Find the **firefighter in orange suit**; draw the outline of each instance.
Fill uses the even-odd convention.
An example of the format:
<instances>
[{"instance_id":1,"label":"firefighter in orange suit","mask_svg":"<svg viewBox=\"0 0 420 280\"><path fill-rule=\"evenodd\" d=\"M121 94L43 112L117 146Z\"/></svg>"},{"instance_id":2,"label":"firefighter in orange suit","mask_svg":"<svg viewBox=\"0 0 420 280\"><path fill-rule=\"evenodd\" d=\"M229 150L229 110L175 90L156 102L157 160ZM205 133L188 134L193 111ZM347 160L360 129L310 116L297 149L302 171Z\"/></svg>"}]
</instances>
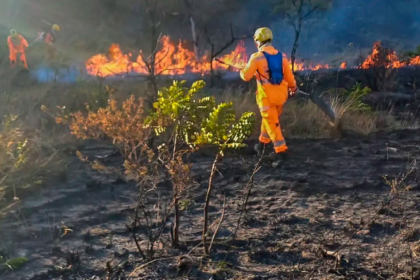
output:
<instances>
[{"instance_id":1,"label":"firefighter in orange suit","mask_svg":"<svg viewBox=\"0 0 420 280\"><path fill-rule=\"evenodd\" d=\"M47 29L42 32L38 32L38 37L36 41L42 41L47 44L46 45L47 56L50 61L54 60L57 51L55 47L55 44L57 39L57 35L60 30L60 26L56 24L54 24L51 26L52 27Z\"/></svg>"},{"instance_id":2,"label":"firefighter in orange suit","mask_svg":"<svg viewBox=\"0 0 420 280\"><path fill-rule=\"evenodd\" d=\"M290 64L285 54L281 53L273 47L271 43L273 38L272 31L268 28L263 27L255 31L254 40L258 48L258 52L254 53L244 69L240 73L241 78L245 81L250 81L255 75L257 82L257 87L256 100L262 117L261 132L259 138L259 143L254 148L260 157L263 153L265 145L273 142L275 152L272 156L273 158L273 167L286 158L287 145L281 130L279 119L282 113L283 107L288 98L293 97L298 90L294 76L290 68Z\"/></svg>"},{"instance_id":3,"label":"firefighter in orange suit","mask_svg":"<svg viewBox=\"0 0 420 280\"><path fill-rule=\"evenodd\" d=\"M22 36L23 35L18 34L16 30L12 29L10 32L10 35L7 40L9 48L10 67L13 68L16 66L17 53L20 57L20 60L25 68L28 69L28 67L25 54L25 50L28 46L27 40Z\"/></svg>"}]
</instances>

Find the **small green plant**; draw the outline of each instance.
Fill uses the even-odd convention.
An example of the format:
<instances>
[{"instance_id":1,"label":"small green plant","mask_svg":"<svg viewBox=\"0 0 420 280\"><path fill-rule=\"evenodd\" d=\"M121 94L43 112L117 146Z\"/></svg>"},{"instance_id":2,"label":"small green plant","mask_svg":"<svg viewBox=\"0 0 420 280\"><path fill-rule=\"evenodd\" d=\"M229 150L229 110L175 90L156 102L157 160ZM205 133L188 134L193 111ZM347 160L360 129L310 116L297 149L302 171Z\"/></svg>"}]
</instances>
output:
<instances>
[{"instance_id":1,"label":"small green plant","mask_svg":"<svg viewBox=\"0 0 420 280\"><path fill-rule=\"evenodd\" d=\"M234 149L244 147L243 141L251 134L254 124L254 112L245 112L237 121L232 102L217 105L214 97L195 98L195 94L205 87L204 81L196 81L189 87L185 87L186 81L174 81L172 85L159 91L157 100L153 105L153 110L146 118L144 113L142 100L136 100L133 96L124 102L120 109L114 100L110 100L107 107L92 111L89 107L87 115L81 112L62 116L56 119L58 123L66 123L70 125L71 132L79 138L108 139L118 147L125 159L125 173L140 182L144 182L146 176L155 185L154 178L160 177L156 174L157 164L164 168L167 180L172 183L172 201L170 205L174 207L175 221L173 228L173 246L177 246L179 242L180 200L184 191L190 186L192 181L190 174L191 164L188 160L188 155L207 145L217 146L218 148L210 175L204 214L203 238L206 254L208 254L208 245L206 239L208 228L208 208L210 201L210 196L217 163L223 158L225 149ZM153 132L159 146L155 149L150 148L146 143L149 138L149 132ZM157 240L154 235L151 239L151 245Z\"/></svg>"},{"instance_id":2,"label":"small green plant","mask_svg":"<svg viewBox=\"0 0 420 280\"><path fill-rule=\"evenodd\" d=\"M370 107L366 104L362 100L372 91L368 86L362 87L361 83L356 83L352 88L352 90L348 92L347 96L346 101L351 102L352 106L352 109L356 110L369 111Z\"/></svg>"},{"instance_id":3,"label":"small green plant","mask_svg":"<svg viewBox=\"0 0 420 280\"><path fill-rule=\"evenodd\" d=\"M4 269L8 270L12 270L12 271L19 268L29 261L28 258L24 257L20 257L12 259L9 260L1 256L0 257L0 271L4 270Z\"/></svg>"},{"instance_id":4,"label":"small green plant","mask_svg":"<svg viewBox=\"0 0 420 280\"><path fill-rule=\"evenodd\" d=\"M352 88L352 90L348 91L341 95L337 96L332 99L331 103L336 115L336 122L339 123L344 115L345 114L351 112L370 112L371 110L369 106L363 102L364 97L372 91L369 87L362 87L361 83L356 83Z\"/></svg>"},{"instance_id":5,"label":"small green plant","mask_svg":"<svg viewBox=\"0 0 420 280\"><path fill-rule=\"evenodd\" d=\"M200 128L195 124L199 123L200 115L212 104L203 100L195 100L194 95L202 89L206 84L202 81L198 81L192 84L191 88L185 87L185 81L174 81L172 85L159 91L157 100L153 105L154 110L146 119L145 123L154 129L155 135L160 137L161 144L158 148L158 157L160 162L166 171L167 179L172 183L174 212L175 212L175 220L173 228L172 245L177 246L179 242L180 200L182 194L188 187L191 183L190 176L190 164L182 159L197 149L191 145L186 145L186 143L190 143L192 134Z\"/></svg>"},{"instance_id":6,"label":"small green plant","mask_svg":"<svg viewBox=\"0 0 420 280\"><path fill-rule=\"evenodd\" d=\"M229 272L233 266L231 263L224 261L219 261L216 266L216 270L217 269L219 273L222 272Z\"/></svg>"},{"instance_id":7,"label":"small green plant","mask_svg":"<svg viewBox=\"0 0 420 280\"><path fill-rule=\"evenodd\" d=\"M223 158L225 150L230 148L234 149L244 147L243 141L251 134L255 121L255 113L246 111L237 121L232 102L216 105L215 97L206 97L196 100L193 96L206 86L203 80L194 82L190 88L185 87L185 81L174 81L171 86L159 91L157 100L154 104L155 111L151 114L145 122L153 126L156 135L161 135L165 132L169 135L161 148L160 155L164 154L162 163L167 169L173 185L175 212L174 241L177 244L179 221L179 197L181 193L187 186L188 182L184 178L188 178L190 165L183 162L183 156L189 154L206 145L212 145L218 147L210 174L204 213L203 242L206 254L208 254L207 234L208 228L208 209L210 202L210 196L217 164Z\"/></svg>"},{"instance_id":8,"label":"small green plant","mask_svg":"<svg viewBox=\"0 0 420 280\"><path fill-rule=\"evenodd\" d=\"M188 209L188 208L194 204L192 200L188 199L182 199L184 200L180 200L178 204L179 205L179 209L182 211L184 211Z\"/></svg>"},{"instance_id":9,"label":"small green plant","mask_svg":"<svg viewBox=\"0 0 420 280\"><path fill-rule=\"evenodd\" d=\"M218 147L213 163L210 174L204 209L204 221L202 235L205 253L207 256L209 253L209 243L207 242L208 224L208 208L210 204L210 197L213 186L213 180L216 173L218 163L222 160L225 150L231 148L235 149L247 146L242 142L251 135L255 120L255 114L252 112L244 112L237 122L233 108L233 103L223 103L215 107L208 117L203 120L200 131L195 133L195 145L203 145L210 144Z\"/></svg>"}]
</instances>

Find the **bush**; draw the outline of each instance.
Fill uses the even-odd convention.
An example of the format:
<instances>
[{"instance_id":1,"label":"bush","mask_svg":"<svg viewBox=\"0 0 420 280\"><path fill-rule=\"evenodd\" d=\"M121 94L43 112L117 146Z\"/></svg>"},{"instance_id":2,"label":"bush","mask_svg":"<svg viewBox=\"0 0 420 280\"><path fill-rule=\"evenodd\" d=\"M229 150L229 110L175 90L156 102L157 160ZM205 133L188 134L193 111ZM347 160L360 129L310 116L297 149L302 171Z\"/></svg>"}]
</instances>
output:
<instances>
[{"instance_id":1,"label":"bush","mask_svg":"<svg viewBox=\"0 0 420 280\"><path fill-rule=\"evenodd\" d=\"M5 115L3 121L0 125L0 201L5 195L10 199L0 202L0 215L6 206L11 203L10 198L15 202L19 201L23 191L28 192L31 187L44 184L44 178L50 171L55 170L61 165L57 158L58 152L47 142L44 141L44 137L40 131L31 131L19 120L19 116L13 115Z\"/></svg>"},{"instance_id":2,"label":"bush","mask_svg":"<svg viewBox=\"0 0 420 280\"><path fill-rule=\"evenodd\" d=\"M362 66L365 72L369 87L375 90L392 90L395 86L397 82L396 68L394 63L399 64L399 62L397 58L394 50L384 47L382 43L379 41L374 44L373 51L369 58L364 62Z\"/></svg>"},{"instance_id":3,"label":"bush","mask_svg":"<svg viewBox=\"0 0 420 280\"><path fill-rule=\"evenodd\" d=\"M355 84L351 90L339 89L332 89L321 94L331 105L339 117L338 121L343 129L354 131L361 134L367 135L381 129L399 126L394 117L388 114L383 114L379 112L373 112L367 104L363 103L363 99L371 91L369 87L362 87L361 84ZM282 129L286 138L325 138L336 137L336 133L338 122L331 127L330 121L320 109L309 100L298 98L287 101L280 119ZM260 115L255 100L255 93L252 91L243 92L241 88L229 88L221 92L212 92L220 102L233 101L236 115L241 114L246 111L251 111L256 113L256 120L253 131L252 136L257 138L260 131Z\"/></svg>"},{"instance_id":4,"label":"bush","mask_svg":"<svg viewBox=\"0 0 420 280\"><path fill-rule=\"evenodd\" d=\"M173 246L177 246L179 241L179 202L182 194L192 183L189 175L191 166L186 155L190 154L203 146L212 145L218 148L210 175L204 214L203 237L204 248L207 255L209 245L206 241L208 225L208 208L210 201L210 195L217 164L222 158L226 149L244 147L243 141L251 134L254 123L254 113L245 111L237 121L232 102L217 105L214 97L195 98L195 94L199 92L206 84L202 81L197 81L189 88L185 87L185 81L174 81L172 85L159 91L157 100L153 105L153 110L147 117L143 109L143 99L135 99L133 95L119 107L115 101L110 100L107 107L85 113L79 112L57 118L57 122L69 124L72 134L79 138L107 139L117 146L125 159L125 173L137 181L139 185L156 185L157 181L160 176L159 169L164 171L166 180L172 184L172 199L169 205L174 206L175 222L173 229ZM148 255L144 255L140 246L136 246L144 258L153 258L153 247L163 230L152 230L149 225L144 227L144 233L149 239ZM137 208L132 228L134 238L137 243L134 231L136 223L143 224L137 212L145 207L141 202L143 197L147 192L142 191L139 196L139 204ZM152 132L159 145L156 149L148 145ZM168 215L164 215L163 219L157 223L164 227ZM81 155L81 160L87 160ZM145 217L147 223L151 220ZM148 211L143 214L147 215Z\"/></svg>"},{"instance_id":5,"label":"bush","mask_svg":"<svg viewBox=\"0 0 420 280\"><path fill-rule=\"evenodd\" d=\"M154 126L157 136L170 129L169 137L160 149L167 156L163 163L172 179L174 204L175 208L174 245L178 244L179 210L180 193L187 188L188 182L184 180L189 177L190 164L183 164L181 159L183 155L188 154L205 145L213 145L218 147L210 174L209 182L204 210L204 222L202 235L205 253L209 255L209 245L207 241L208 225L208 209L210 201L210 195L213 185L213 178L215 174L217 163L222 159L224 150L230 148L239 148L244 146L243 142L252 132L254 121L254 113L250 112L243 113L237 122L232 102L216 105L215 97L204 97L197 100L193 97L206 85L203 81L196 81L189 89L184 86L186 81L180 82L175 81L173 85L159 92L157 101L154 105L155 110L146 121Z\"/></svg>"},{"instance_id":6,"label":"bush","mask_svg":"<svg viewBox=\"0 0 420 280\"><path fill-rule=\"evenodd\" d=\"M350 91L340 90L332 90L324 94L328 99L335 113L337 118L335 123L331 125L330 121L321 110L318 109L316 105L310 102L303 102L300 100L291 100L286 105L281 120L282 125L286 137L311 138L317 138L336 137L337 129L341 129L353 131L360 134L368 135L380 129L389 128L398 125L394 117L390 115L372 111L370 107L363 102L364 97L372 91L369 87L363 87L357 82Z\"/></svg>"}]
</instances>

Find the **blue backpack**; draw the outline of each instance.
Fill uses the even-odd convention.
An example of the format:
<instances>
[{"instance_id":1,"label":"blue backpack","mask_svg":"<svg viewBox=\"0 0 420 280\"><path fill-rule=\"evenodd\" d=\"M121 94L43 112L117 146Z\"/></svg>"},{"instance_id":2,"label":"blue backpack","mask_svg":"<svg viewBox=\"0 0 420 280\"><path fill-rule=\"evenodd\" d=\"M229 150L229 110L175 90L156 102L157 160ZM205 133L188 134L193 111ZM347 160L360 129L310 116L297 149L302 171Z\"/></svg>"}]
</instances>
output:
<instances>
[{"instance_id":1,"label":"blue backpack","mask_svg":"<svg viewBox=\"0 0 420 280\"><path fill-rule=\"evenodd\" d=\"M262 52L264 55L267 61L268 65L269 79L270 83L274 85L280 85L283 79L283 57L281 51L274 55L271 55L265 52Z\"/></svg>"}]
</instances>

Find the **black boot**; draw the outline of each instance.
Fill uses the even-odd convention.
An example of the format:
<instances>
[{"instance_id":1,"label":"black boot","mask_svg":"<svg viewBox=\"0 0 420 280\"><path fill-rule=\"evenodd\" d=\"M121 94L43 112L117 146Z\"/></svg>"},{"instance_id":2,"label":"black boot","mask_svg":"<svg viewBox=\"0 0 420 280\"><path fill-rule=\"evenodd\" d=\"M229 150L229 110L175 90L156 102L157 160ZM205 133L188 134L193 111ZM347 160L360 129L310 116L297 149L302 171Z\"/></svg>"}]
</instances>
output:
<instances>
[{"instance_id":1,"label":"black boot","mask_svg":"<svg viewBox=\"0 0 420 280\"><path fill-rule=\"evenodd\" d=\"M289 153L283 152L281 153L276 153L272 154L272 167L274 167L274 168L279 166L285 162L289 159L288 154Z\"/></svg>"},{"instance_id":2,"label":"black boot","mask_svg":"<svg viewBox=\"0 0 420 280\"><path fill-rule=\"evenodd\" d=\"M263 154L265 150L265 144L260 142L254 146L254 150L256 151L258 157L261 157Z\"/></svg>"}]
</instances>

